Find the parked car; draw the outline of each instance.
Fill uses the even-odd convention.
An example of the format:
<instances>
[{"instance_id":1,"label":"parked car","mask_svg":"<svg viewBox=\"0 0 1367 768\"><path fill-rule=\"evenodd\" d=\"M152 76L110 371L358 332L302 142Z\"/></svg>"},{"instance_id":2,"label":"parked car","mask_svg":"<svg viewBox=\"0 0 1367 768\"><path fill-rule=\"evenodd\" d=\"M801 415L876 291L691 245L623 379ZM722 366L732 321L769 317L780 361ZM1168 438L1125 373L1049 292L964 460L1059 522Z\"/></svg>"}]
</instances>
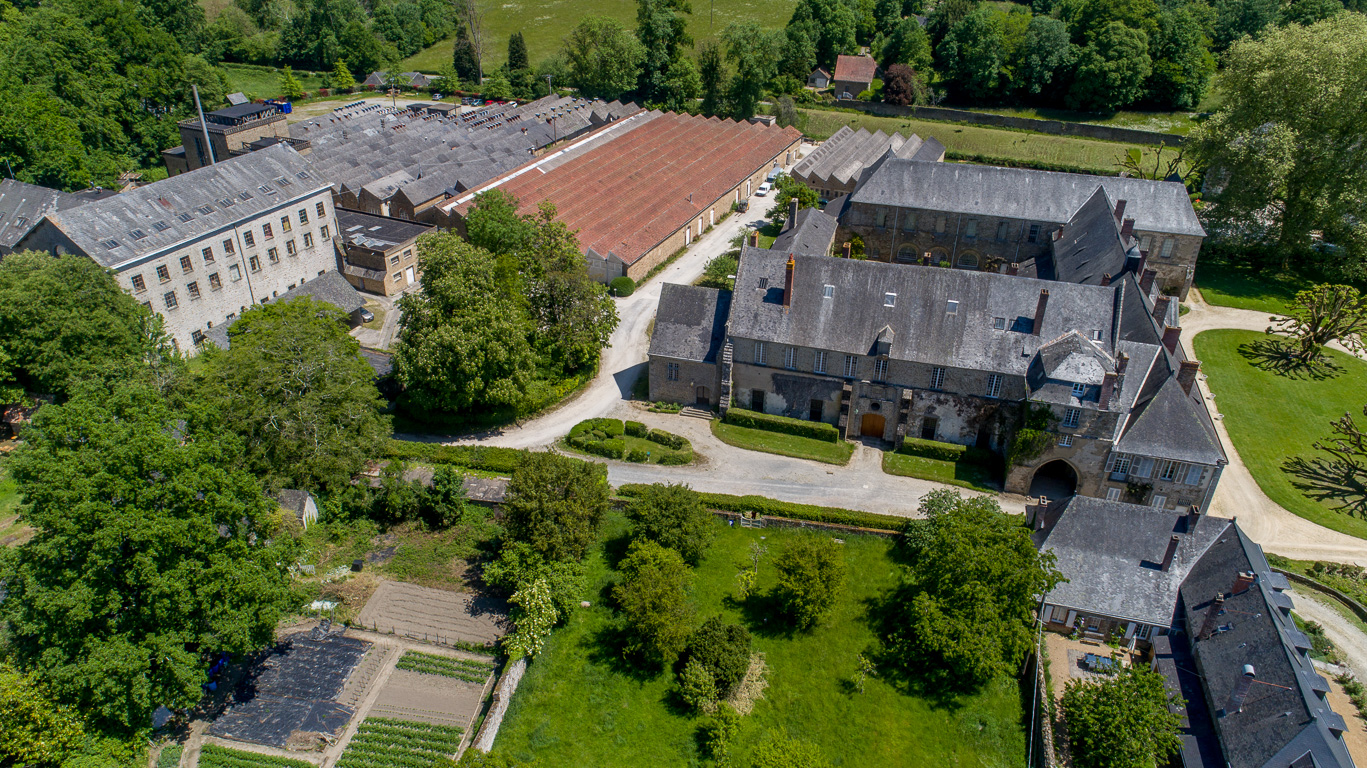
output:
<instances>
[{"instance_id":1,"label":"parked car","mask_svg":"<svg viewBox=\"0 0 1367 768\"><path fill-rule=\"evenodd\" d=\"M374 321L375 317L373 313L368 309L363 308L360 311L359 315L363 323L369 323Z\"/></svg>"},{"instance_id":2,"label":"parked car","mask_svg":"<svg viewBox=\"0 0 1367 768\"><path fill-rule=\"evenodd\" d=\"M773 184L767 181L760 185L756 193L757 196L763 197L768 195L769 191L773 188Z\"/></svg>"},{"instance_id":3,"label":"parked car","mask_svg":"<svg viewBox=\"0 0 1367 768\"><path fill-rule=\"evenodd\" d=\"M741 200L737 205L737 211L743 213L748 212L750 205L748 199L746 200Z\"/></svg>"}]
</instances>

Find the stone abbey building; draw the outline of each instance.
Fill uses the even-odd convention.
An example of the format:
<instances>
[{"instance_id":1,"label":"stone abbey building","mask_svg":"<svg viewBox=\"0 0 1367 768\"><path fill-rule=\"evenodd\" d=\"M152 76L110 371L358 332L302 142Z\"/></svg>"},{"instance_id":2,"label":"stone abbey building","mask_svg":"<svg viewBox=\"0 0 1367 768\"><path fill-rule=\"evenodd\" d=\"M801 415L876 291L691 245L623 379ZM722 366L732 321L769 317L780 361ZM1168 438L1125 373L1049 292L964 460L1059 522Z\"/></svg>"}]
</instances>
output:
<instances>
[{"instance_id":1,"label":"stone abbey building","mask_svg":"<svg viewBox=\"0 0 1367 768\"><path fill-rule=\"evenodd\" d=\"M836 424L847 439L871 438L893 446L913 437L987 448L1005 456L1031 411L1047 414L1048 445L1007 471L1006 491L1063 496L1073 493L1175 509L1206 508L1227 459L1195 382L1200 363L1186 358L1181 348L1177 302L1163 293L1121 205L1100 185L1028 264L1015 263L1014 273L944 268L920 263L901 265L750 247L743 248L732 294L689 286L664 285L650 351L650 396L657 400L711 403ZM814 211L800 225L813 227L823 214Z\"/></svg>"}]
</instances>

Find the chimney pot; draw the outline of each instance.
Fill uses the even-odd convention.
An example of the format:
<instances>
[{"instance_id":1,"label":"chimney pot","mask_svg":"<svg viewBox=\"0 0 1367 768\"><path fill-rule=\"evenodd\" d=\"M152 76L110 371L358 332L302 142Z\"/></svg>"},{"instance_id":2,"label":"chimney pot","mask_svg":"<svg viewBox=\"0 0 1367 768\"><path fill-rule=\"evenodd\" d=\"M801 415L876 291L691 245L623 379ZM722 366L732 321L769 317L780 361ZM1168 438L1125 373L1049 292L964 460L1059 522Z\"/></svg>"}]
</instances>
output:
<instances>
[{"instance_id":1,"label":"chimney pot","mask_svg":"<svg viewBox=\"0 0 1367 768\"><path fill-rule=\"evenodd\" d=\"M1231 596L1241 594L1246 591L1256 580L1256 575L1251 571L1240 571L1237 575L1230 592Z\"/></svg>"},{"instance_id":2,"label":"chimney pot","mask_svg":"<svg viewBox=\"0 0 1367 768\"><path fill-rule=\"evenodd\" d=\"M1125 372L1129 358L1128 354L1124 353L1118 353L1116 360L1117 360L1116 371L1118 375L1123 375Z\"/></svg>"},{"instance_id":3,"label":"chimney pot","mask_svg":"<svg viewBox=\"0 0 1367 768\"><path fill-rule=\"evenodd\" d=\"M1168 309L1171 301L1171 297L1161 295L1155 298L1152 315L1157 323L1164 325Z\"/></svg>"},{"instance_id":4,"label":"chimney pot","mask_svg":"<svg viewBox=\"0 0 1367 768\"><path fill-rule=\"evenodd\" d=\"M1041 289L1038 301L1032 329L1032 335L1039 336L1042 330L1044 320L1044 316L1049 298L1049 293L1048 289Z\"/></svg>"},{"instance_id":5,"label":"chimney pot","mask_svg":"<svg viewBox=\"0 0 1367 768\"><path fill-rule=\"evenodd\" d=\"M791 302L793 289L795 261L793 256L790 252L786 266L785 283L784 288L783 305L785 309L791 306Z\"/></svg>"},{"instance_id":6,"label":"chimney pot","mask_svg":"<svg viewBox=\"0 0 1367 768\"><path fill-rule=\"evenodd\" d=\"M749 243L751 247L758 247L759 238L759 234L757 230L751 230L749 239Z\"/></svg>"},{"instance_id":7,"label":"chimney pot","mask_svg":"<svg viewBox=\"0 0 1367 768\"><path fill-rule=\"evenodd\" d=\"M1176 552L1180 543L1180 537L1176 535L1171 535L1166 551L1161 564L1161 570L1166 573L1170 568Z\"/></svg>"},{"instance_id":8,"label":"chimney pot","mask_svg":"<svg viewBox=\"0 0 1367 768\"><path fill-rule=\"evenodd\" d=\"M1177 377L1178 382L1185 393L1190 394L1201 365L1200 361L1194 360L1182 360L1179 365L1179 369Z\"/></svg>"},{"instance_id":9,"label":"chimney pot","mask_svg":"<svg viewBox=\"0 0 1367 768\"><path fill-rule=\"evenodd\" d=\"M1115 373L1106 372L1103 377L1103 381L1099 397L1099 409L1104 411L1108 409L1109 401L1113 395L1115 385L1119 375Z\"/></svg>"},{"instance_id":10,"label":"chimney pot","mask_svg":"<svg viewBox=\"0 0 1367 768\"><path fill-rule=\"evenodd\" d=\"M852 243L848 241L842 244L842 250L843 258L850 259L852 256Z\"/></svg>"},{"instance_id":11,"label":"chimney pot","mask_svg":"<svg viewBox=\"0 0 1367 768\"><path fill-rule=\"evenodd\" d=\"M1180 327L1169 326L1165 325L1162 338L1162 345L1172 354L1176 354L1177 345L1180 339L1181 331Z\"/></svg>"},{"instance_id":12,"label":"chimney pot","mask_svg":"<svg viewBox=\"0 0 1367 768\"><path fill-rule=\"evenodd\" d=\"M1189 507L1187 515L1187 528L1186 532L1190 535L1194 533L1201 517L1199 508L1196 504Z\"/></svg>"},{"instance_id":13,"label":"chimney pot","mask_svg":"<svg viewBox=\"0 0 1367 768\"><path fill-rule=\"evenodd\" d=\"M1132 236L1135 222L1134 218L1126 217L1122 222L1121 237L1123 242L1127 243Z\"/></svg>"},{"instance_id":14,"label":"chimney pot","mask_svg":"<svg viewBox=\"0 0 1367 768\"><path fill-rule=\"evenodd\" d=\"M1013 276L1018 275L1019 271L1019 263L1013 262L1008 265L1007 270L1007 274Z\"/></svg>"},{"instance_id":15,"label":"chimney pot","mask_svg":"<svg viewBox=\"0 0 1367 768\"><path fill-rule=\"evenodd\" d=\"M792 197L789 202L787 219L785 222L784 230L786 231L795 225L795 221L799 208L799 201L797 197Z\"/></svg>"},{"instance_id":16,"label":"chimney pot","mask_svg":"<svg viewBox=\"0 0 1367 768\"><path fill-rule=\"evenodd\" d=\"M1101 286L1106 287L1110 285L1112 280L1112 276L1111 273L1104 273L1101 280Z\"/></svg>"},{"instance_id":17,"label":"chimney pot","mask_svg":"<svg viewBox=\"0 0 1367 768\"><path fill-rule=\"evenodd\" d=\"M1121 222L1127 203L1126 199L1116 200L1114 211L1114 217L1117 222Z\"/></svg>"}]
</instances>

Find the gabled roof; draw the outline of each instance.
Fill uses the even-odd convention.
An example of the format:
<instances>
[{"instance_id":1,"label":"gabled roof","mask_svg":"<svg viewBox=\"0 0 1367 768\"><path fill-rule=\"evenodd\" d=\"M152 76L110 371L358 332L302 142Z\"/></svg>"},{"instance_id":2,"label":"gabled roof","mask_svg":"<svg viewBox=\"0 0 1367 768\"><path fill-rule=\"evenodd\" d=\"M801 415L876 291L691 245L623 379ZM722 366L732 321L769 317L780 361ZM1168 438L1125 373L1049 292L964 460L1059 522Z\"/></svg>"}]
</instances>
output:
<instances>
[{"instance_id":1,"label":"gabled roof","mask_svg":"<svg viewBox=\"0 0 1367 768\"><path fill-rule=\"evenodd\" d=\"M1135 229L1198 236L1205 236L1185 188L1181 183L954 163L923 163L891 158L859 186L851 197L855 203L909 207L1062 224L1068 222L1076 211L1093 195L1098 185L1103 186L1112 200L1127 200L1127 213L1136 219Z\"/></svg>"},{"instance_id":2,"label":"gabled roof","mask_svg":"<svg viewBox=\"0 0 1367 768\"><path fill-rule=\"evenodd\" d=\"M865 56L838 55L833 80L838 81L844 81L862 83L871 83L876 74L877 64L873 58Z\"/></svg>"},{"instance_id":3,"label":"gabled roof","mask_svg":"<svg viewBox=\"0 0 1367 768\"><path fill-rule=\"evenodd\" d=\"M1202 405L1185 392L1174 376L1166 375L1152 397L1138 403L1131 412L1123 432L1115 445L1116 451L1147 456L1155 456L1181 461L1203 464L1215 464L1226 460L1218 439L1206 426L1201 413Z\"/></svg>"},{"instance_id":4,"label":"gabled roof","mask_svg":"<svg viewBox=\"0 0 1367 768\"><path fill-rule=\"evenodd\" d=\"M52 212L74 208L92 201L95 197L70 194L57 190L4 178L0 183L0 252L9 251L47 215Z\"/></svg>"},{"instance_id":5,"label":"gabled roof","mask_svg":"<svg viewBox=\"0 0 1367 768\"><path fill-rule=\"evenodd\" d=\"M833 181L842 185L858 179L864 171L890 152L896 157L907 158L917 157L925 143L916 133L904 138L899 132L890 136L880 131L871 133L862 128L854 130L847 126L843 126L795 165L792 174L808 183ZM938 160L943 153L942 146L939 151L929 150L927 159Z\"/></svg>"},{"instance_id":6,"label":"gabled roof","mask_svg":"<svg viewBox=\"0 0 1367 768\"><path fill-rule=\"evenodd\" d=\"M830 75L824 68L818 67L809 75L809 78L819 75L823 78L828 80L830 79Z\"/></svg>"},{"instance_id":7,"label":"gabled roof","mask_svg":"<svg viewBox=\"0 0 1367 768\"><path fill-rule=\"evenodd\" d=\"M730 292L694 286L666 283L662 288L649 350L650 355L700 362L715 362L724 341L731 300Z\"/></svg>"},{"instance_id":8,"label":"gabled roof","mask_svg":"<svg viewBox=\"0 0 1367 768\"><path fill-rule=\"evenodd\" d=\"M1137 263L1140 257L1137 244L1133 237L1121 238L1122 224L1116 221L1114 210L1116 206L1104 186L1098 185L1093 193L1072 216L1057 239L1051 239L1050 252L1036 261L1038 275L1043 278L1070 282L1101 285L1108 274L1113 281L1132 263Z\"/></svg>"},{"instance_id":9,"label":"gabled roof","mask_svg":"<svg viewBox=\"0 0 1367 768\"><path fill-rule=\"evenodd\" d=\"M828 255L835 237L838 226L836 219L820 210L808 208L799 210L794 225L781 232L771 245L771 250L814 256Z\"/></svg>"}]
</instances>

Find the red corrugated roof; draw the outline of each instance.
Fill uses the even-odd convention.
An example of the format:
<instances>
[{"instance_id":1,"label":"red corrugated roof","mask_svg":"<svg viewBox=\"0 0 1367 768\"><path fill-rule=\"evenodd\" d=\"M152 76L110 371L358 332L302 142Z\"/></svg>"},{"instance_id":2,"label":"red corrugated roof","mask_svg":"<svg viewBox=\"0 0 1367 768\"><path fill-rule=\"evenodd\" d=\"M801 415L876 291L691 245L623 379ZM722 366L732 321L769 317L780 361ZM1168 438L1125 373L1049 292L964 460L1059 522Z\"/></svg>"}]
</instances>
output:
<instances>
[{"instance_id":1,"label":"red corrugated roof","mask_svg":"<svg viewBox=\"0 0 1367 768\"><path fill-rule=\"evenodd\" d=\"M858 82L871 83L875 75L877 66L875 60L870 57L858 56L838 55L837 62L833 79L837 81Z\"/></svg>"},{"instance_id":2,"label":"red corrugated roof","mask_svg":"<svg viewBox=\"0 0 1367 768\"><path fill-rule=\"evenodd\" d=\"M671 113L663 115L545 173L528 172L499 186L519 199L522 213L534 213L541 201L548 200L556 206L558 219L577 232L581 247L602 254L612 253L630 265L670 235L693 222L712 203L761 168L802 136L797 130ZM473 202L455 208L462 216Z\"/></svg>"}]
</instances>

